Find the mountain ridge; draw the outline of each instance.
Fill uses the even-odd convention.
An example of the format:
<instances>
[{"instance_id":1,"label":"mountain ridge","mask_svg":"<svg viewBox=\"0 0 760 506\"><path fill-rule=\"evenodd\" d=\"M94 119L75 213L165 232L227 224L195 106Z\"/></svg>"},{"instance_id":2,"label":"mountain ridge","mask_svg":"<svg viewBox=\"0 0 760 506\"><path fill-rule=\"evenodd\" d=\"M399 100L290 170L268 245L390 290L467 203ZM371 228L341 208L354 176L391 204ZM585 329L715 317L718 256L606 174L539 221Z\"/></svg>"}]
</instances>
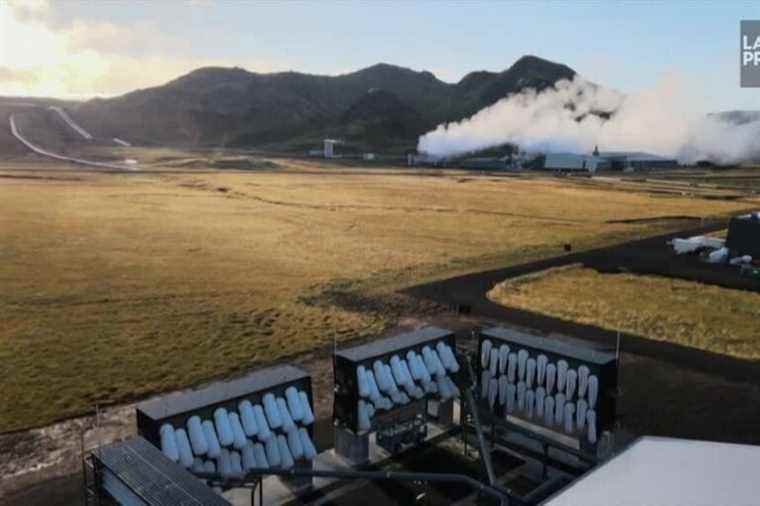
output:
<instances>
[{"instance_id":1,"label":"mountain ridge","mask_svg":"<svg viewBox=\"0 0 760 506\"><path fill-rule=\"evenodd\" d=\"M126 138L135 143L201 146L224 145L240 147L285 144L292 138L318 138L322 136L345 136L360 145L382 147L387 144L413 143L419 134L443 122L458 121L512 93L528 88L544 89L563 79L571 79L577 74L570 67L527 54L501 72L477 71L469 73L456 83L444 82L428 71L418 71L386 63L380 63L352 72L335 76L309 74L292 71L269 73L250 72L239 67L201 67L159 86L136 90L117 97L92 99L77 106L73 112L83 125L106 136ZM346 116L361 103L362 118ZM375 99L367 99L369 90L383 90Z\"/></svg>"}]
</instances>

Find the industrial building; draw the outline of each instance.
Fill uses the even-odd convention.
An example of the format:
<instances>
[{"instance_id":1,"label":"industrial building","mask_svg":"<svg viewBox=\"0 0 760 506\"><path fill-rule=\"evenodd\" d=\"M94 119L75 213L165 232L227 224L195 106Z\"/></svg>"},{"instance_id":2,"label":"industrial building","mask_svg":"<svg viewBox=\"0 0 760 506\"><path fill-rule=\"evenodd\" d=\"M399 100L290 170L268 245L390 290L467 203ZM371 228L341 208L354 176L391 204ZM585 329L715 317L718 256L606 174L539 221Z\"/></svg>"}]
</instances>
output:
<instances>
[{"instance_id":1,"label":"industrial building","mask_svg":"<svg viewBox=\"0 0 760 506\"><path fill-rule=\"evenodd\" d=\"M606 169L610 168L610 162L603 158L591 155L584 155L572 153L547 153L543 169L558 172L585 172L594 173L602 169Z\"/></svg>"},{"instance_id":2,"label":"industrial building","mask_svg":"<svg viewBox=\"0 0 760 506\"><path fill-rule=\"evenodd\" d=\"M660 169L678 167L678 160L644 152L629 152L617 151L599 152L596 148L591 155L572 153L547 153L543 169L561 172L586 172L593 173L604 170L621 171L627 172L643 170Z\"/></svg>"}]
</instances>

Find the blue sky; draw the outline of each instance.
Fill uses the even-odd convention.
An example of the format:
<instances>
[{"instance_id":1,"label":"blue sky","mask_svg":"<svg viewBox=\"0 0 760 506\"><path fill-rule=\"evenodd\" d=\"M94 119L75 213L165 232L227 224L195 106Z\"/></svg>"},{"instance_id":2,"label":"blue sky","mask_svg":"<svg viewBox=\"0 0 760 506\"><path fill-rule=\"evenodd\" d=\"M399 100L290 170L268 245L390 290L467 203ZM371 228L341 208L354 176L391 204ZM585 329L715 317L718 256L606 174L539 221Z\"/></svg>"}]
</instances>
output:
<instances>
[{"instance_id":1,"label":"blue sky","mask_svg":"<svg viewBox=\"0 0 760 506\"><path fill-rule=\"evenodd\" d=\"M227 0L164 1L158 2L109 0L98 2L67 0L49 3L34 0L34 10L17 1L0 10L0 28L10 27L0 39L0 93L3 75L17 76L14 89L46 90L62 95L116 94L138 87L158 84L200 64L238 65L255 71L292 70L324 74L344 73L382 61L421 70L429 70L445 81L454 82L471 70L504 70L523 54L533 54L567 64L592 81L632 93L654 85L662 76L673 72L689 84L705 110L739 108L760 110L760 89L739 89L739 20L760 18L760 2L489 2L379 1L369 2L307 1L251 2ZM33 24L63 46L53 60L43 58L25 65L10 47L18 42L8 39L18 23ZM60 68L62 76L72 82L58 82L50 68ZM47 84L34 80L44 66ZM78 73L75 61L84 67Z\"/></svg>"}]
</instances>

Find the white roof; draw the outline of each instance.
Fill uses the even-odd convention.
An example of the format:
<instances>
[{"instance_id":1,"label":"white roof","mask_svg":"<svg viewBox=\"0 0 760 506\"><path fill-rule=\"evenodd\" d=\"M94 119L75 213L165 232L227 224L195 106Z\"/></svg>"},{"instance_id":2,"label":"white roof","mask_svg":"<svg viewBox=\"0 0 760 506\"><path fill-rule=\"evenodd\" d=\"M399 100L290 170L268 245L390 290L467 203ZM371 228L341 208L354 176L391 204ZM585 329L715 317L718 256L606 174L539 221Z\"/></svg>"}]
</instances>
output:
<instances>
[{"instance_id":1,"label":"white roof","mask_svg":"<svg viewBox=\"0 0 760 506\"><path fill-rule=\"evenodd\" d=\"M760 504L760 490L757 471L760 467L760 446L756 446L652 437L642 437L623 452L589 473L543 503L548 506L711 506L720 505L747 506Z\"/></svg>"}]
</instances>

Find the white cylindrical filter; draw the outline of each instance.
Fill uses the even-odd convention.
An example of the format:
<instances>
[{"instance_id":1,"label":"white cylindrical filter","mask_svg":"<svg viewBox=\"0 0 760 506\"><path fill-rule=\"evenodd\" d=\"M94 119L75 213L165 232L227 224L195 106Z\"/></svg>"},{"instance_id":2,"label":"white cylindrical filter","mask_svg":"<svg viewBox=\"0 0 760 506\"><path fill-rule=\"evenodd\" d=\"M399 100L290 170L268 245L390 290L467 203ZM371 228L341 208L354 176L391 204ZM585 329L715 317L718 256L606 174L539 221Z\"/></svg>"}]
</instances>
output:
<instances>
[{"instance_id":1,"label":"white cylindrical filter","mask_svg":"<svg viewBox=\"0 0 760 506\"><path fill-rule=\"evenodd\" d=\"M168 459L174 462L179 462L179 454L176 440L175 431L172 425L167 423L162 425L160 429L161 445L161 451Z\"/></svg>"},{"instance_id":2,"label":"white cylindrical filter","mask_svg":"<svg viewBox=\"0 0 760 506\"><path fill-rule=\"evenodd\" d=\"M217 462L217 468L219 473L224 477L229 477L231 473L231 467L230 452L226 448L222 448L220 455Z\"/></svg>"},{"instance_id":3,"label":"white cylindrical filter","mask_svg":"<svg viewBox=\"0 0 760 506\"><path fill-rule=\"evenodd\" d=\"M246 437L239 419L239 414L232 412L228 415L230 424L233 434L233 447L238 450L242 450L246 444Z\"/></svg>"},{"instance_id":4,"label":"white cylindrical filter","mask_svg":"<svg viewBox=\"0 0 760 506\"><path fill-rule=\"evenodd\" d=\"M499 405L504 406L506 402L507 391L506 393L508 383L506 375L501 375L498 380L498 401Z\"/></svg>"},{"instance_id":5,"label":"white cylindrical filter","mask_svg":"<svg viewBox=\"0 0 760 506\"><path fill-rule=\"evenodd\" d=\"M216 471L216 466L214 461L212 460L206 460L204 463L204 472L209 473L215 473Z\"/></svg>"},{"instance_id":6,"label":"white cylindrical filter","mask_svg":"<svg viewBox=\"0 0 760 506\"><path fill-rule=\"evenodd\" d=\"M244 400L238 404L238 408L240 415L242 425L245 432L248 437L254 437L258 431L253 410L253 406L250 401Z\"/></svg>"},{"instance_id":7,"label":"white cylindrical filter","mask_svg":"<svg viewBox=\"0 0 760 506\"><path fill-rule=\"evenodd\" d=\"M443 341L439 341L436 345L436 350L440 359L444 366L447 371L454 373L458 372L459 366L453 351L450 346Z\"/></svg>"},{"instance_id":8,"label":"white cylindrical filter","mask_svg":"<svg viewBox=\"0 0 760 506\"><path fill-rule=\"evenodd\" d=\"M282 430L287 433L296 429L295 423L288 409L286 400L281 397L277 397L276 400L282 422Z\"/></svg>"},{"instance_id":9,"label":"white cylindrical filter","mask_svg":"<svg viewBox=\"0 0 760 506\"><path fill-rule=\"evenodd\" d=\"M430 353L435 365L437 372L437 376L440 377L447 375L447 370L442 361L439 355L435 349L430 349Z\"/></svg>"},{"instance_id":10,"label":"white cylindrical filter","mask_svg":"<svg viewBox=\"0 0 760 506\"><path fill-rule=\"evenodd\" d=\"M572 433L574 429L573 428L575 416L575 404L571 402L567 402L564 407L564 431L567 433Z\"/></svg>"},{"instance_id":11,"label":"white cylindrical filter","mask_svg":"<svg viewBox=\"0 0 760 506\"><path fill-rule=\"evenodd\" d=\"M264 442L270 439L272 435L262 407L257 403L253 408L255 418L258 429L257 437L260 441Z\"/></svg>"},{"instance_id":12,"label":"white cylindrical filter","mask_svg":"<svg viewBox=\"0 0 760 506\"><path fill-rule=\"evenodd\" d=\"M391 368L388 364L383 364L383 365L388 383L390 385L390 389L389 393L398 392L399 389L394 378L392 373Z\"/></svg>"},{"instance_id":13,"label":"white cylindrical filter","mask_svg":"<svg viewBox=\"0 0 760 506\"><path fill-rule=\"evenodd\" d=\"M499 347L498 357L498 371L500 375L506 374L508 361L509 351L510 349L508 345L504 344Z\"/></svg>"},{"instance_id":14,"label":"white cylindrical filter","mask_svg":"<svg viewBox=\"0 0 760 506\"><path fill-rule=\"evenodd\" d=\"M228 414L225 408L217 408L214 412L215 427L220 445L226 447L233 444L233 436L229 421Z\"/></svg>"},{"instance_id":15,"label":"white cylindrical filter","mask_svg":"<svg viewBox=\"0 0 760 506\"><path fill-rule=\"evenodd\" d=\"M532 357L527 359L526 366L526 372L525 381L528 388L533 388L535 380L536 364L536 360Z\"/></svg>"},{"instance_id":16,"label":"white cylindrical filter","mask_svg":"<svg viewBox=\"0 0 760 506\"><path fill-rule=\"evenodd\" d=\"M583 430L585 426L588 407L587 401L584 399L580 399L577 403L577 410L576 423L579 430Z\"/></svg>"},{"instance_id":17,"label":"white cylindrical filter","mask_svg":"<svg viewBox=\"0 0 760 506\"><path fill-rule=\"evenodd\" d=\"M390 391L390 385L386 376L384 366L380 360L376 360L373 364L374 379L380 391L386 393Z\"/></svg>"},{"instance_id":18,"label":"white cylindrical filter","mask_svg":"<svg viewBox=\"0 0 760 506\"><path fill-rule=\"evenodd\" d=\"M392 374L396 384L398 387L402 387L408 383L407 379L400 364L401 362L400 358L396 355L391 357L390 364Z\"/></svg>"},{"instance_id":19,"label":"white cylindrical filter","mask_svg":"<svg viewBox=\"0 0 760 506\"><path fill-rule=\"evenodd\" d=\"M214 425L210 420L202 421L202 426L204 434L204 437L207 443L208 450L206 454L208 458L218 458L221 451L221 447L219 442L217 436Z\"/></svg>"},{"instance_id":20,"label":"white cylindrical filter","mask_svg":"<svg viewBox=\"0 0 760 506\"><path fill-rule=\"evenodd\" d=\"M360 400L356 408L356 417L359 422L359 430L363 431L368 430L372 427L372 423L369 420L369 410L367 410L367 403L362 400Z\"/></svg>"},{"instance_id":21,"label":"white cylindrical filter","mask_svg":"<svg viewBox=\"0 0 760 506\"><path fill-rule=\"evenodd\" d=\"M526 416L529 418L533 418L534 414L535 398L535 393L532 389L528 389L525 394L525 400Z\"/></svg>"},{"instance_id":22,"label":"white cylindrical filter","mask_svg":"<svg viewBox=\"0 0 760 506\"><path fill-rule=\"evenodd\" d=\"M557 363L557 390L560 392L564 391L565 389L566 380L568 368L568 363L564 360L559 360Z\"/></svg>"},{"instance_id":23,"label":"white cylindrical filter","mask_svg":"<svg viewBox=\"0 0 760 506\"><path fill-rule=\"evenodd\" d=\"M424 380L422 384L425 393L429 394L433 394L437 393L437 385L431 378L431 380L426 382ZM487 385L486 387L486 395L487 393Z\"/></svg>"},{"instance_id":24,"label":"white cylindrical filter","mask_svg":"<svg viewBox=\"0 0 760 506\"><path fill-rule=\"evenodd\" d=\"M577 372L572 369L567 371L565 394L567 399L572 400L575 394L577 382Z\"/></svg>"},{"instance_id":25,"label":"white cylindrical filter","mask_svg":"<svg viewBox=\"0 0 760 506\"><path fill-rule=\"evenodd\" d=\"M194 459L187 434L185 430L180 428L175 430L175 436L179 457L179 463L186 468L190 468L193 464Z\"/></svg>"},{"instance_id":26,"label":"white cylindrical filter","mask_svg":"<svg viewBox=\"0 0 760 506\"><path fill-rule=\"evenodd\" d=\"M270 467L267 459L266 454L265 447L260 443L255 443L253 449L257 467L266 469Z\"/></svg>"},{"instance_id":27,"label":"white cylindrical filter","mask_svg":"<svg viewBox=\"0 0 760 506\"><path fill-rule=\"evenodd\" d=\"M398 391L390 393L390 398L393 403L393 404L400 405L402 404L402 400L401 393Z\"/></svg>"},{"instance_id":28,"label":"white cylindrical filter","mask_svg":"<svg viewBox=\"0 0 760 506\"><path fill-rule=\"evenodd\" d=\"M496 399L498 396L498 381L494 378L490 378L488 386L488 403L491 410L493 410L495 403Z\"/></svg>"},{"instance_id":29,"label":"white cylindrical filter","mask_svg":"<svg viewBox=\"0 0 760 506\"><path fill-rule=\"evenodd\" d=\"M438 375L438 368L437 363L432 356L432 352L428 346L424 346L422 350L422 355L425 366L428 372L431 377Z\"/></svg>"},{"instance_id":30,"label":"white cylindrical filter","mask_svg":"<svg viewBox=\"0 0 760 506\"><path fill-rule=\"evenodd\" d=\"M424 396L424 392L422 388L418 386L414 386L414 387L409 393L410 396L415 399L420 399Z\"/></svg>"},{"instance_id":31,"label":"white cylindrical filter","mask_svg":"<svg viewBox=\"0 0 760 506\"><path fill-rule=\"evenodd\" d=\"M241 454L236 451L230 451L230 459L231 469L232 473L239 474L243 473L242 461Z\"/></svg>"},{"instance_id":32,"label":"white cylindrical filter","mask_svg":"<svg viewBox=\"0 0 760 506\"><path fill-rule=\"evenodd\" d=\"M596 419L596 415L594 409L589 409L586 416L587 420L587 434L588 440L591 444L595 444L597 440Z\"/></svg>"},{"instance_id":33,"label":"white cylindrical filter","mask_svg":"<svg viewBox=\"0 0 760 506\"><path fill-rule=\"evenodd\" d=\"M488 367L490 362L492 343L489 339L483 339L481 346L481 367L484 369Z\"/></svg>"},{"instance_id":34,"label":"white cylindrical filter","mask_svg":"<svg viewBox=\"0 0 760 506\"><path fill-rule=\"evenodd\" d=\"M412 362L415 364L415 368L419 377L419 381L426 382L430 382L431 378L430 374L425 366L423 358L418 354L412 350L406 355L411 359L410 366Z\"/></svg>"},{"instance_id":35,"label":"white cylindrical filter","mask_svg":"<svg viewBox=\"0 0 760 506\"><path fill-rule=\"evenodd\" d=\"M484 369L481 374L481 396L480 394L481 399L488 399L488 389L491 378L491 375L488 369Z\"/></svg>"},{"instance_id":36,"label":"white cylindrical filter","mask_svg":"<svg viewBox=\"0 0 760 506\"><path fill-rule=\"evenodd\" d=\"M554 397L550 395L546 395L544 401L544 423L547 425L553 425L554 423L555 414L554 412L555 402Z\"/></svg>"},{"instance_id":37,"label":"white cylindrical filter","mask_svg":"<svg viewBox=\"0 0 760 506\"><path fill-rule=\"evenodd\" d=\"M298 430L296 430L287 434L287 438L288 444L291 454L296 461L302 458L304 453ZM365 406L371 406L371 404L365 402Z\"/></svg>"},{"instance_id":38,"label":"white cylindrical filter","mask_svg":"<svg viewBox=\"0 0 760 506\"><path fill-rule=\"evenodd\" d=\"M374 416L376 411L374 405L370 402L366 402L367 410L369 418L372 419Z\"/></svg>"},{"instance_id":39,"label":"white cylindrical filter","mask_svg":"<svg viewBox=\"0 0 760 506\"><path fill-rule=\"evenodd\" d=\"M372 371L367 371L366 375L370 390L369 397L375 404L381 395ZM299 400L299 407L300 405L300 398ZM303 414L300 416L303 417Z\"/></svg>"},{"instance_id":40,"label":"white cylindrical filter","mask_svg":"<svg viewBox=\"0 0 760 506\"><path fill-rule=\"evenodd\" d=\"M299 391L298 394L301 402L300 403L304 411L304 415L301 421L303 425L310 425L315 422L315 417L310 403L307 395L305 391Z\"/></svg>"},{"instance_id":41,"label":"white cylindrical filter","mask_svg":"<svg viewBox=\"0 0 760 506\"><path fill-rule=\"evenodd\" d=\"M278 447L281 458L281 466L285 469L291 469L294 465L294 459L290 452L288 444L286 438L282 435L277 436Z\"/></svg>"},{"instance_id":42,"label":"white cylindrical filter","mask_svg":"<svg viewBox=\"0 0 760 506\"><path fill-rule=\"evenodd\" d=\"M299 434L304 451L304 457L308 460L313 460L317 455L315 447L306 429L301 427L299 430Z\"/></svg>"},{"instance_id":43,"label":"white cylindrical filter","mask_svg":"<svg viewBox=\"0 0 760 506\"><path fill-rule=\"evenodd\" d=\"M242 463L244 471L247 472L252 469L257 467L254 453L253 449L254 447L252 442L248 440L248 443L243 449L241 453L242 457Z\"/></svg>"},{"instance_id":44,"label":"white cylindrical filter","mask_svg":"<svg viewBox=\"0 0 760 506\"><path fill-rule=\"evenodd\" d=\"M588 384L588 379L590 374L590 370L586 365L581 365L578 369L578 397L583 399L586 395Z\"/></svg>"},{"instance_id":45,"label":"white cylindrical filter","mask_svg":"<svg viewBox=\"0 0 760 506\"><path fill-rule=\"evenodd\" d=\"M517 375L517 364L518 358L516 353L510 353L508 356L507 375L509 383L516 383Z\"/></svg>"},{"instance_id":46,"label":"white cylindrical filter","mask_svg":"<svg viewBox=\"0 0 760 506\"><path fill-rule=\"evenodd\" d=\"M529 351L522 349L518 353L518 381L524 381L525 377L526 368L527 360L529 356Z\"/></svg>"},{"instance_id":47,"label":"white cylindrical filter","mask_svg":"<svg viewBox=\"0 0 760 506\"><path fill-rule=\"evenodd\" d=\"M512 413L515 411L516 399L516 385L509 383L507 386L506 412L507 413Z\"/></svg>"},{"instance_id":48,"label":"white cylindrical filter","mask_svg":"<svg viewBox=\"0 0 760 506\"><path fill-rule=\"evenodd\" d=\"M545 390L542 386L536 389L535 397L536 407L535 414L536 412L536 418L542 418L544 415L544 405L546 394Z\"/></svg>"},{"instance_id":49,"label":"white cylindrical filter","mask_svg":"<svg viewBox=\"0 0 760 506\"><path fill-rule=\"evenodd\" d=\"M527 389L525 382L521 381L517 384L517 408L520 412L525 410L525 394Z\"/></svg>"},{"instance_id":50,"label":"white cylindrical filter","mask_svg":"<svg viewBox=\"0 0 760 506\"><path fill-rule=\"evenodd\" d=\"M267 440L265 446L266 457L268 462L271 467L279 467L281 463L281 459L279 451L279 447L276 435Z\"/></svg>"},{"instance_id":51,"label":"white cylindrical filter","mask_svg":"<svg viewBox=\"0 0 760 506\"><path fill-rule=\"evenodd\" d=\"M422 374L418 367L416 359L416 354L413 350L409 350L406 355L406 361L408 365L411 375L414 381L422 381Z\"/></svg>"},{"instance_id":52,"label":"white cylindrical filter","mask_svg":"<svg viewBox=\"0 0 760 506\"><path fill-rule=\"evenodd\" d=\"M595 409L598 396L598 388L599 390L598 378L594 375L590 375L588 382L588 400L590 409Z\"/></svg>"},{"instance_id":53,"label":"white cylindrical filter","mask_svg":"<svg viewBox=\"0 0 760 506\"><path fill-rule=\"evenodd\" d=\"M364 365L358 366L356 371L357 375L357 380L359 395L364 398L369 398L370 392L366 374L367 372Z\"/></svg>"},{"instance_id":54,"label":"white cylindrical filter","mask_svg":"<svg viewBox=\"0 0 760 506\"><path fill-rule=\"evenodd\" d=\"M300 398L298 395L298 390L292 386L286 389L285 394L291 416L295 422L300 422L304 415L303 408L300 403ZM370 372L365 370L368 382ZM370 399L372 394L371 388L372 388L370 383Z\"/></svg>"},{"instance_id":55,"label":"white cylindrical filter","mask_svg":"<svg viewBox=\"0 0 760 506\"><path fill-rule=\"evenodd\" d=\"M536 376L538 386L543 386L545 381L546 373L546 369L548 362L548 357L543 354L539 354L536 360Z\"/></svg>"},{"instance_id":56,"label":"white cylindrical filter","mask_svg":"<svg viewBox=\"0 0 760 506\"><path fill-rule=\"evenodd\" d=\"M400 366L404 374L408 379L407 383L404 386L407 393L413 396L413 394L417 387L414 381L415 381L412 375L408 364L406 360L402 359L400 361Z\"/></svg>"},{"instance_id":57,"label":"white cylindrical filter","mask_svg":"<svg viewBox=\"0 0 760 506\"><path fill-rule=\"evenodd\" d=\"M448 386L449 390L451 391L454 398L459 398L461 393L460 390L450 376L445 376L443 380Z\"/></svg>"},{"instance_id":58,"label":"white cylindrical filter","mask_svg":"<svg viewBox=\"0 0 760 506\"><path fill-rule=\"evenodd\" d=\"M189 417L187 424L187 433L188 433L192 449L194 454L199 456L206 455L208 447L203 431L200 417L196 415Z\"/></svg>"},{"instance_id":59,"label":"white cylindrical filter","mask_svg":"<svg viewBox=\"0 0 760 506\"><path fill-rule=\"evenodd\" d=\"M554 387L556 379L556 368L555 364L549 363L546 367L546 389L547 395L553 395Z\"/></svg>"},{"instance_id":60,"label":"white cylindrical filter","mask_svg":"<svg viewBox=\"0 0 760 506\"><path fill-rule=\"evenodd\" d=\"M555 425L561 426L563 422L564 412L564 408L566 400L564 393L559 393L555 395L555 414L554 412L555 420Z\"/></svg>"},{"instance_id":61,"label":"white cylindrical filter","mask_svg":"<svg viewBox=\"0 0 760 506\"><path fill-rule=\"evenodd\" d=\"M275 396L271 392L264 395L263 400L263 404L268 423L271 429L276 429L282 426L282 420L280 416L279 409L277 405Z\"/></svg>"},{"instance_id":62,"label":"white cylindrical filter","mask_svg":"<svg viewBox=\"0 0 760 506\"><path fill-rule=\"evenodd\" d=\"M498 373L499 354L499 350L494 347L491 351L491 355L489 361L489 371L492 377L497 377Z\"/></svg>"}]
</instances>

